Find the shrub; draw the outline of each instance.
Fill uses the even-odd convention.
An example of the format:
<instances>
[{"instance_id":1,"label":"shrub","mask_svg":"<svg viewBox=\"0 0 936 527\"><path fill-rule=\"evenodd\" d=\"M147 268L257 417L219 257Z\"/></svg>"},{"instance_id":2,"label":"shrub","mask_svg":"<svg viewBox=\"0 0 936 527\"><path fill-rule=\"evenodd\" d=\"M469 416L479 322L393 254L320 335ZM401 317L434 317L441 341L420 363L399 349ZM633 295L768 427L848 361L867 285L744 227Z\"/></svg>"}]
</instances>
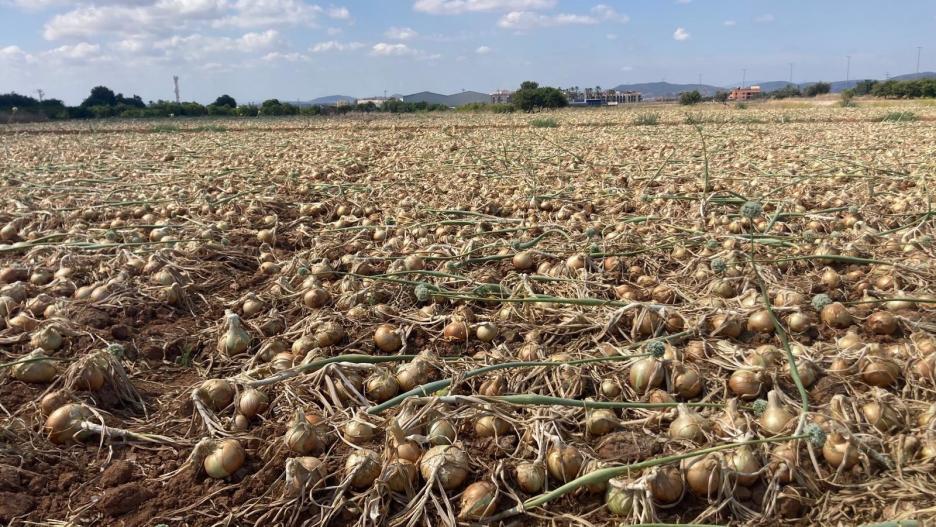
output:
<instances>
[{"instance_id":1,"label":"shrub","mask_svg":"<svg viewBox=\"0 0 936 527\"><path fill-rule=\"evenodd\" d=\"M748 108L748 107L747 103L742 102L738 102L737 104L736 102L735 108L739 110L744 110Z\"/></svg>"},{"instance_id":2,"label":"shrub","mask_svg":"<svg viewBox=\"0 0 936 527\"><path fill-rule=\"evenodd\" d=\"M806 88L805 93L806 97L815 97L815 96L829 93L831 90L831 84L821 81L816 83L812 84Z\"/></svg>"},{"instance_id":3,"label":"shrub","mask_svg":"<svg viewBox=\"0 0 936 527\"><path fill-rule=\"evenodd\" d=\"M659 124L659 120L660 114L655 112L645 112L637 115L634 120L634 124L642 126L655 125Z\"/></svg>"},{"instance_id":4,"label":"shrub","mask_svg":"<svg viewBox=\"0 0 936 527\"><path fill-rule=\"evenodd\" d=\"M679 102L682 105L694 105L700 103L702 100L702 95L696 90L692 90L694 91L680 93Z\"/></svg>"}]
</instances>

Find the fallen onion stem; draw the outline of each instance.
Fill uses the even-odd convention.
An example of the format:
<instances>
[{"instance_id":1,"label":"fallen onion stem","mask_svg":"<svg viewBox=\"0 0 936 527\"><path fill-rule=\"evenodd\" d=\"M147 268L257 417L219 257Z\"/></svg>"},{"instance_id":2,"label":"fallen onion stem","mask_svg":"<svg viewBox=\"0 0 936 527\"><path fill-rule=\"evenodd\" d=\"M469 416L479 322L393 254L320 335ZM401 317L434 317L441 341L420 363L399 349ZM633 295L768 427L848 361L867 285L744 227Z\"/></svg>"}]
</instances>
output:
<instances>
[{"instance_id":1,"label":"fallen onion stem","mask_svg":"<svg viewBox=\"0 0 936 527\"><path fill-rule=\"evenodd\" d=\"M72 357L47 357L39 357L24 359L20 359L15 361L4 363L0 363L0 368L10 367L15 366L19 364L23 364L42 361L45 362L49 361L70 362L78 360Z\"/></svg>"},{"instance_id":2,"label":"fallen onion stem","mask_svg":"<svg viewBox=\"0 0 936 527\"><path fill-rule=\"evenodd\" d=\"M733 449L743 446L750 446L788 441L809 438L808 434L795 435L744 441L726 444L695 450L681 454L661 457L626 465L595 470L577 478L549 492L541 494L503 512L482 521L487 523L499 521L515 515L520 514L527 510L541 506L581 487L605 482L616 477L626 475L633 471L646 468L675 462L716 452Z\"/></svg>"},{"instance_id":3,"label":"fallen onion stem","mask_svg":"<svg viewBox=\"0 0 936 527\"><path fill-rule=\"evenodd\" d=\"M465 372L458 379L463 380L494 371L505 369L530 368L537 367L554 367L564 365L572 366L592 363L618 361L650 356L652 354L638 354L636 355L624 355L608 357L599 357L566 361L519 361L490 365ZM454 382L451 378L426 383L377 405L368 408L366 412L372 415L381 413L400 404L408 398L416 396L431 396L432 394L448 387Z\"/></svg>"},{"instance_id":4,"label":"fallen onion stem","mask_svg":"<svg viewBox=\"0 0 936 527\"><path fill-rule=\"evenodd\" d=\"M518 394L514 395L486 396L478 395L462 396L458 395L450 396L435 396L425 398L444 403L454 403L464 401L478 401L486 403L499 403L520 406L558 406L575 407L589 409L655 409L672 408L684 403L687 407L706 408L724 408L725 404L717 403L688 403L670 402L654 403L602 401L589 401L532 394Z\"/></svg>"}]
</instances>

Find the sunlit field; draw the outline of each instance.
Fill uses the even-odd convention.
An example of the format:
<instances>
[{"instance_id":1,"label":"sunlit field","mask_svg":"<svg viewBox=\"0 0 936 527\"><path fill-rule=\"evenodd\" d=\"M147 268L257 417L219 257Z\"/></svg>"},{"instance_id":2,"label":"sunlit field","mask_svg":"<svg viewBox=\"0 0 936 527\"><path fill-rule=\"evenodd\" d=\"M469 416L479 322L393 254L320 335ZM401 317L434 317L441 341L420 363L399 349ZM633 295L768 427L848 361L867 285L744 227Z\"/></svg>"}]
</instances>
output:
<instances>
[{"instance_id":1,"label":"sunlit field","mask_svg":"<svg viewBox=\"0 0 936 527\"><path fill-rule=\"evenodd\" d=\"M849 525L907 518L933 520L936 491L936 314L932 194L936 181L936 105L857 98L852 108L829 96L818 100L695 106L653 104L526 114L446 113L299 118L107 120L0 126L0 523L56 525L450 525L480 521L516 525L671 523L754 525Z\"/></svg>"}]
</instances>

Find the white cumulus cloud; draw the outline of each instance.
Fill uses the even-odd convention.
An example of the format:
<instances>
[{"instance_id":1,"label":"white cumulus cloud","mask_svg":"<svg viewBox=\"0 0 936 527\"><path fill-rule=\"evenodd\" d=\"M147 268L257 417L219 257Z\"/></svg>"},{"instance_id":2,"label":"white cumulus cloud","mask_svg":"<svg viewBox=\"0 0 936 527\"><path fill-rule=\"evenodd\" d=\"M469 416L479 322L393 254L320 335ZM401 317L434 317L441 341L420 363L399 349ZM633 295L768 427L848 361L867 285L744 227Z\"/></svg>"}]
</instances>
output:
<instances>
[{"instance_id":1,"label":"white cumulus cloud","mask_svg":"<svg viewBox=\"0 0 936 527\"><path fill-rule=\"evenodd\" d=\"M309 50L313 53L337 52L352 51L364 47L364 44L359 42L342 42L331 40L314 44Z\"/></svg>"},{"instance_id":2,"label":"white cumulus cloud","mask_svg":"<svg viewBox=\"0 0 936 527\"><path fill-rule=\"evenodd\" d=\"M412 6L415 11L438 15L454 15L473 12L524 11L550 9L556 5L556 0L416 0Z\"/></svg>"},{"instance_id":3,"label":"white cumulus cloud","mask_svg":"<svg viewBox=\"0 0 936 527\"><path fill-rule=\"evenodd\" d=\"M677 27L673 34L673 38L677 41L684 41L689 39L691 35L687 30L681 27Z\"/></svg>"},{"instance_id":4,"label":"white cumulus cloud","mask_svg":"<svg viewBox=\"0 0 936 527\"><path fill-rule=\"evenodd\" d=\"M570 14L566 13L552 14L547 14L530 11L512 11L502 16L498 22L498 26L505 29L521 30L568 25L593 25L605 22L616 22L625 23L629 21L629 16L619 13L611 7L604 4L598 4L591 8L589 14Z\"/></svg>"},{"instance_id":5,"label":"white cumulus cloud","mask_svg":"<svg viewBox=\"0 0 936 527\"><path fill-rule=\"evenodd\" d=\"M372 54L379 56L402 56L413 55L417 52L405 44L401 43L387 43L382 42L375 44L372 48Z\"/></svg>"},{"instance_id":6,"label":"white cumulus cloud","mask_svg":"<svg viewBox=\"0 0 936 527\"><path fill-rule=\"evenodd\" d=\"M408 40L414 38L419 34L411 28L407 27L391 27L383 34L388 38L395 40Z\"/></svg>"},{"instance_id":7,"label":"white cumulus cloud","mask_svg":"<svg viewBox=\"0 0 936 527\"><path fill-rule=\"evenodd\" d=\"M491 47L485 46L483 45L476 48L475 53L478 54L482 55L491 53L493 51Z\"/></svg>"},{"instance_id":8,"label":"white cumulus cloud","mask_svg":"<svg viewBox=\"0 0 936 527\"><path fill-rule=\"evenodd\" d=\"M736 26L736 21L734 20L725 20L722 24L726 27L732 27Z\"/></svg>"}]
</instances>

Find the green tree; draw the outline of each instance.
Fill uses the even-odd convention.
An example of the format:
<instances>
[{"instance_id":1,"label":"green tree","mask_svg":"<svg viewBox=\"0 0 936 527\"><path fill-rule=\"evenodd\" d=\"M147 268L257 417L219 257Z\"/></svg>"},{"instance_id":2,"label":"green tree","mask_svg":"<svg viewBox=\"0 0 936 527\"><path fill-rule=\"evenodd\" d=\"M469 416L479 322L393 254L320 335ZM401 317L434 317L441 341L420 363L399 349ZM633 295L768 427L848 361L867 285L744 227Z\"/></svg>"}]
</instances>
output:
<instances>
[{"instance_id":1,"label":"green tree","mask_svg":"<svg viewBox=\"0 0 936 527\"><path fill-rule=\"evenodd\" d=\"M770 97L777 99L782 99L790 97L798 97L802 95L799 89L796 85L788 84L780 89L769 93Z\"/></svg>"},{"instance_id":2,"label":"green tree","mask_svg":"<svg viewBox=\"0 0 936 527\"><path fill-rule=\"evenodd\" d=\"M225 94L218 97L212 104L215 106L223 106L231 108L236 108L237 106L236 100L229 95Z\"/></svg>"},{"instance_id":3,"label":"green tree","mask_svg":"<svg viewBox=\"0 0 936 527\"><path fill-rule=\"evenodd\" d=\"M104 86L97 86L91 89L90 95L81 104L82 107L104 106L115 106L117 103L117 95L111 90Z\"/></svg>"},{"instance_id":4,"label":"green tree","mask_svg":"<svg viewBox=\"0 0 936 527\"><path fill-rule=\"evenodd\" d=\"M527 112L531 112L536 109L547 108L560 108L568 105L568 101L564 93L553 87L540 87L538 83L531 81L526 81L521 84L520 89L514 92L511 98L512 103L518 108Z\"/></svg>"},{"instance_id":5,"label":"green tree","mask_svg":"<svg viewBox=\"0 0 936 527\"><path fill-rule=\"evenodd\" d=\"M702 96L698 90L692 90L692 91L680 93L679 101L681 105L694 105L702 101Z\"/></svg>"},{"instance_id":6,"label":"green tree","mask_svg":"<svg viewBox=\"0 0 936 527\"><path fill-rule=\"evenodd\" d=\"M815 96L829 93L831 90L831 85L828 83L820 81L811 85L806 88L805 95L809 97L815 97Z\"/></svg>"},{"instance_id":7,"label":"green tree","mask_svg":"<svg viewBox=\"0 0 936 527\"><path fill-rule=\"evenodd\" d=\"M718 91L713 97L714 101L722 103L726 103L728 99L729 95L729 93L724 91Z\"/></svg>"}]
</instances>

